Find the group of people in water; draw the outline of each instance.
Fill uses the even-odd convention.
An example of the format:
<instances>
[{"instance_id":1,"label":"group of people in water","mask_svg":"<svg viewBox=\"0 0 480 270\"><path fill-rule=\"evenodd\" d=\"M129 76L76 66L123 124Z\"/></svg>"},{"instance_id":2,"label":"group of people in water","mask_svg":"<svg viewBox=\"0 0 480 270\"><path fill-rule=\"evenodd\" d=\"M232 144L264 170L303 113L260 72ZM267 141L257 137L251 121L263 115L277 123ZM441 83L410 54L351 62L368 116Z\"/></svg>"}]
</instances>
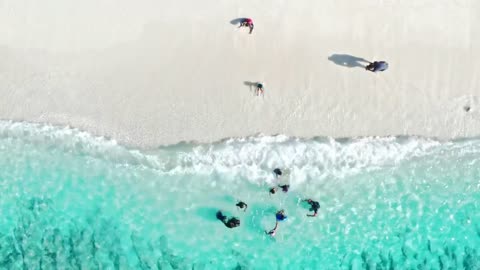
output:
<instances>
[{"instance_id":1,"label":"group of people in water","mask_svg":"<svg viewBox=\"0 0 480 270\"><path fill-rule=\"evenodd\" d=\"M367 62L370 63L364 69L372 72L379 72L384 71L388 69L388 63L384 61L375 61L371 62ZM250 18L243 18L240 22L239 28L243 27L247 27L250 29L249 34L251 34L254 28L254 24L252 19ZM261 83L257 83L256 86L256 94L258 97L261 93L263 95L264 91L263 84Z\"/></svg>"},{"instance_id":2,"label":"group of people in water","mask_svg":"<svg viewBox=\"0 0 480 270\"><path fill-rule=\"evenodd\" d=\"M219 210L216 215L216 216L226 227L231 228L240 227L240 220L235 217L228 218ZM367 70L372 72L376 72L385 71L388 67L388 63L384 61L375 61L373 62L368 62L369 64L364 68ZM275 227L269 231L265 231L266 234L273 236L275 236L278 226L279 222L283 221L287 219L284 209L277 211L275 215L276 219ZM310 205L310 211L313 211L313 214L308 214L306 216L313 217L317 216L320 206L319 202L311 199L302 200ZM240 27L247 27L250 29L249 33L251 34L254 28L254 24L252 18L243 18L240 22ZM270 195L275 194L279 188L286 194L289 190L290 185L286 184L278 185L269 189ZM247 211L248 206L245 202L239 201L235 206L240 210ZM262 83L256 83L256 94L259 95L264 93L264 88ZM277 178L282 175L282 171L277 167L273 172Z\"/></svg>"},{"instance_id":3,"label":"group of people in water","mask_svg":"<svg viewBox=\"0 0 480 270\"><path fill-rule=\"evenodd\" d=\"M231 228L240 227L240 221L237 217L233 217L227 218L220 210L216 214L217 219L221 221L226 227ZM276 212L275 215L276 220L274 228L268 231L265 231L265 233L271 236L275 236L276 232L278 228L279 222L286 221L287 217L283 209ZM317 216L320 206L319 202L311 199L302 200L310 205L310 211L313 211L313 214L307 214L308 217L313 217ZM275 194L279 187L285 193L289 191L289 185L285 184L283 185L278 185L278 187L272 187L269 191L270 195ZM237 208L246 212L248 206L244 201L239 201L236 205ZM278 178L282 175L282 171L277 168L273 170L274 175Z\"/></svg>"}]
</instances>

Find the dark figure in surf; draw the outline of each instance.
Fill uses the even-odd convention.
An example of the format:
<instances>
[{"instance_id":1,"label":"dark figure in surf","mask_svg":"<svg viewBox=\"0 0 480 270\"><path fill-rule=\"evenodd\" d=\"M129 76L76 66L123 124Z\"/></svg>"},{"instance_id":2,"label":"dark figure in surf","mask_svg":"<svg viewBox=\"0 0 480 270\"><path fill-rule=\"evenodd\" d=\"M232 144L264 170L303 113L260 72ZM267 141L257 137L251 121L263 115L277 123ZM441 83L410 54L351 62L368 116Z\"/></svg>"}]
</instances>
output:
<instances>
[{"instance_id":1,"label":"dark figure in surf","mask_svg":"<svg viewBox=\"0 0 480 270\"><path fill-rule=\"evenodd\" d=\"M242 209L244 209L244 212L247 210L248 206L247 204L241 201L240 201L236 204L237 208Z\"/></svg>"},{"instance_id":2,"label":"dark figure in surf","mask_svg":"<svg viewBox=\"0 0 480 270\"><path fill-rule=\"evenodd\" d=\"M216 215L217 219L219 219L226 227L231 228L239 227L240 225L240 220L235 217L231 217L231 218L227 220L227 217L224 215L223 215L221 211L218 211Z\"/></svg>"},{"instance_id":3,"label":"dark figure in surf","mask_svg":"<svg viewBox=\"0 0 480 270\"><path fill-rule=\"evenodd\" d=\"M384 61L373 61L375 62L371 63L365 67L365 69L373 72L384 71L388 69L388 63Z\"/></svg>"},{"instance_id":4,"label":"dark figure in surf","mask_svg":"<svg viewBox=\"0 0 480 270\"><path fill-rule=\"evenodd\" d=\"M279 185L279 186L282 190L282 191L286 193L287 192L289 191L289 185Z\"/></svg>"},{"instance_id":5,"label":"dark figure in surf","mask_svg":"<svg viewBox=\"0 0 480 270\"><path fill-rule=\"evenodd\" d=\"M313 217L317 216L318 212L319 208L320 210L320 206L319 202L315 201L314 201L311 199L306 199L308 200L304 200L312 207L308 210L315 212L312 214L307 214L307 216L312 217Z\"/></svg>"},{"instance_id":6,"label":"dark figure in surf","mask_svg":"<svg viewBox=\"0 0 480 270\"><path fill-rule=\"evenodd\" d=\"M277 168L276 167L273 171L274 174L277 179L279 177L282 176L282 172L281 169Z\"/></svg>"},{"instance_id":7,"label":"dark figure in surf","mask_svg":"<svg viewBox=\"0 0 480 270\"><path fill-rule=\"evenodd\" d=\"M289 191L289 185L279 185L277 186L281 188L284 193L285 191L285 193ZM275 194L277 190L277 188L275 187L273 187L269 190L270 194Z\"/></svg>"}]
</instances>

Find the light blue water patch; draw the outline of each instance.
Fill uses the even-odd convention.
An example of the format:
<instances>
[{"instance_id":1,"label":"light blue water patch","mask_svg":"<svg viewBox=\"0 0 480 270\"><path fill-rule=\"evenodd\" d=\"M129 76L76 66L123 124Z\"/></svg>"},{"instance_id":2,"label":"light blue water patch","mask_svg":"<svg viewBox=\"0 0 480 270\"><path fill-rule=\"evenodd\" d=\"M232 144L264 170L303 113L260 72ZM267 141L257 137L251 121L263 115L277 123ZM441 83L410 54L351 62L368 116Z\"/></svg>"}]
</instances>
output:
<instances>
[{"instance_id":1,"label":"light blue water patch","mask_svg":"<svg viewBox=\"0 0 480 270\"><path fill-rule=\"evenodd\" d=\"M268 136L226 140L213 144L185 144L144 151L128 149L110 141L73 130L23 123L0 122L0 269L480 269L480 139L445 142L419 138L369 138L338 140L323 138L303 140L279 136ZM229 229L215 218L217 209L240 219L241 227ZM275 227L275 212L283 208L289 218L280 224L275 238L268 236L264 232ZM310 198L320 202L321 208L317 217L307 217L309 206L300 200ZM270 195L268 189L278 184L291 184L290 192ZM249 204L246 212L238 210L234 205L239 199ZM278 180L271 171L277 167L284 169L284 175Z\"/></svg>"}]
</instances>

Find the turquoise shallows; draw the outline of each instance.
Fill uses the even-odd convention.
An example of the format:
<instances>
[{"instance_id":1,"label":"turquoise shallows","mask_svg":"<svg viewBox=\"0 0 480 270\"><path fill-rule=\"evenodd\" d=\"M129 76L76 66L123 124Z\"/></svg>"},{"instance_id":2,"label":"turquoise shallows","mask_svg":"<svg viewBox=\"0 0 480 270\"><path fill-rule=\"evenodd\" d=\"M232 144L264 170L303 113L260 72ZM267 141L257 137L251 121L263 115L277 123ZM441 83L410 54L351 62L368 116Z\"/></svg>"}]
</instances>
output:
<instances>
[{"instance_id":1,"label":"turquoise shallows","mask_svg":"<svg viewBox=\"0 0 480 270\"><path fill-rule=\"evenodd\" d=\"M73 130L23 123L0 122L0 269L422 269L480 269L480 139L441 142L428 139L395 137L336 140L325 138L306 140L277 136L267 136L233 139L211 144L182 144L145 151L129 149L110 141ZM230 229L214 218L217 210L240 219L241 227ZM265 235L275 224L275 212L283 208L289 219L280 223L275 238ZM313 218L307 217L308 206L299 200L311 198L321 203L319 215ZM269 187L286 183L291 185L289 193L268 194ZM235 208L238 199L249 204L246 213ZM276 180L271 171L277 167L284 169L284 176Z\"/></svg>"}]
</instances>

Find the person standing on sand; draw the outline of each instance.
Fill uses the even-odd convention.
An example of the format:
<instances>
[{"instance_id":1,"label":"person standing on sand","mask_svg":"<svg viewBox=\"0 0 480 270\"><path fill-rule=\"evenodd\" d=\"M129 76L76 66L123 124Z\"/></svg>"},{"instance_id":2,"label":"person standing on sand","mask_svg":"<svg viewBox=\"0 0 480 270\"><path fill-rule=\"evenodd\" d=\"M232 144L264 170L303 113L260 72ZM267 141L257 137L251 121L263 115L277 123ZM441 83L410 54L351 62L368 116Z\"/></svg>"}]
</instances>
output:
<instances>
[{"instance_id":1,"label":"person standing on sand","mask_svg":"<svg viewBox=\"0 0 480 270\"><path fill-rule=\"evenodd\" d=\"M384 71L387 69L388 69L388 63L384 61L375 61L372 63L368 63L370 64L366 66L365 69L373 72Z\"/></svg>"},{"instance_id":2,"label":"person standing on sand","mask_svg":"<svg viewBox=\"0 0 480 270\"><path fill-rule=\"evenodd\" d=\"M263 84L259 83L257 83L256 88L257 86L256 93L258 97L260 94L264 95L264 89Z\"/></svg>"},{"instance_id":3,"label":"person standing on sand","mask_svg":"<svg viewBox=\"0 0 480 270\"><path fill-rule=\"evenodd\" d=\"M253 20L250 18L246 18L244 19L243 19L239 27L249 27L250 31L249 30L249 34L251 34L254 28Z\"/></svg>"}]
</instances>

